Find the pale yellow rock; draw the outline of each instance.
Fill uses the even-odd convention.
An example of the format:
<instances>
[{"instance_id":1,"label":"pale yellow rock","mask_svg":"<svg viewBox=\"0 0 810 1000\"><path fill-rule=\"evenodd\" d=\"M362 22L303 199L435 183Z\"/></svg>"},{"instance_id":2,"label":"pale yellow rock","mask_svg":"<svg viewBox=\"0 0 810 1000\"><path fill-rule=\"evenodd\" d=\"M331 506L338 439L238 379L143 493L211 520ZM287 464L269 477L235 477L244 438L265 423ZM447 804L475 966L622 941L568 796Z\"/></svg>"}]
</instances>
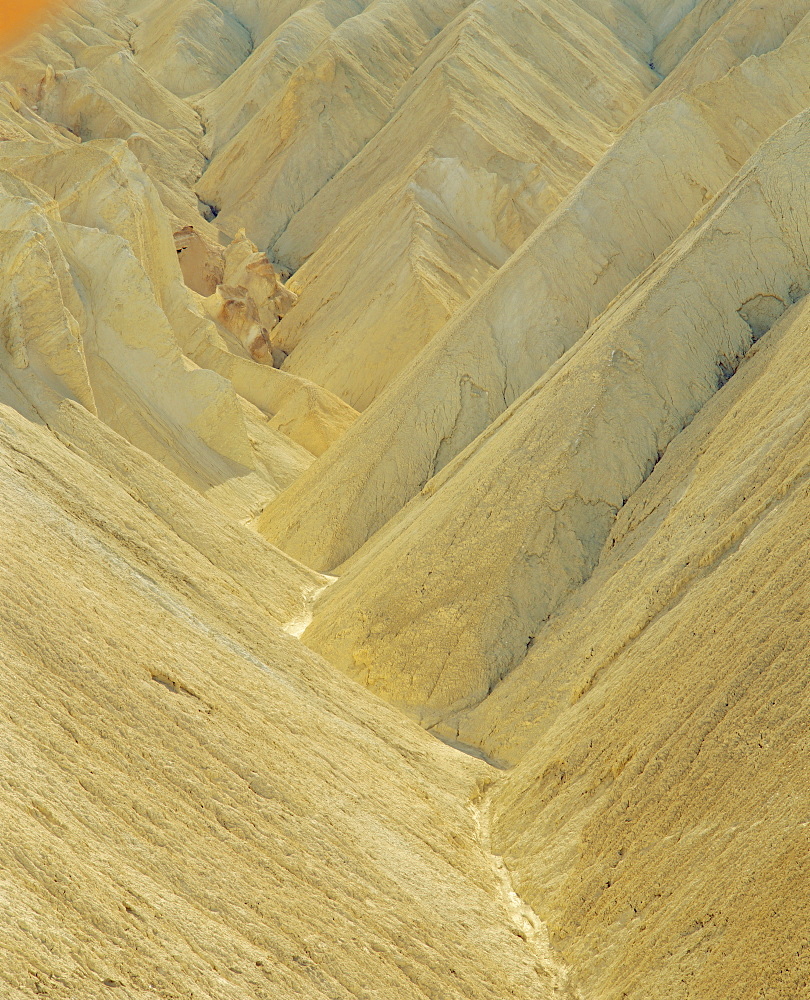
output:
<instances>
[{"instance_id":1,"label":"pale yellow rock","mask_svg":"<svg viewBox=\"0 0 810 1000\"><path fill-rule=\"evenodd\" d=\"M313 455L320 455L345 433L357 418L357 412L333 394L309 381L274 368L267 364L258 364L247 356L237 356L230 345L222 341L210 322L196 325L183 342L186 353L202 367L209 368L228 379L237 393L269 417L271 426L277 428Z\"/></svg>"},{"instance_id":2,"label":"pale yellow rock","mask_svg":"<svg viewBox=\"0 0 810 1000\"><path fill-rule=\"evenodd\" d=\"M474 743L498 759L518 760L553 725L555 718L605 676L660 618L679 623L692 594L702 591L713 622L725 615L717 597L708 597L727 568L758 535L768 532L767 516L801 485L806 469L802 428L806 404L800 355L810 322L806 299L788 311L773 330L753 347L732 379L675 440L654 472L619 514L595 574L564 610L542 629L525 661L472 712L443 730L466 742ZM769 601L753 617L766 623L778 617ZM751 594L762 590L756 571L751 578ZM735 618L728 616L723 628L741 627Z\"/></svg>"},{"instance_id":3,"label":"pale yellow rock","mask_svg":"<svg viewBox=\"0 0 810 1000\"><path fill-rule=\"evenodd\" d=\"M139 4L138 19L140 23L131 36L130 43L137 62L157 81L177 96L186 97L206 92L220 83L244 61L251 49L251 34L237 19L209 0L159 0L155 2Z\"/></svg>"},{"instance_id":4,"label":"pale yellow rock","mask_svg":"<svg viewBox=\"0 0 810 1000\"><path fill-rule=\"evenodd\" d=\"M200 197L220 210L219 224L229 233L246 226L248 236L265 248L279 236L293 214L363 147L389 118L398 92L424 56L434 35L454 19L466 5L464 0L391 0L371 5L340 24L325 39L241 131L215 157L196 187Z\"/></svg>"},{"instance_id":5,"label":"pale yellow rock","mask_svg":"<svg viewBox=\"0 0 810 1000\"><path fill-rule=\"evenodd\" d=\"M802 182L810 149L810 115L804 113L787 125L757 153L701 219L605 312L576 346L455 461L429 483L379 541L372 540L320 602L304 641L393 701L411 708L428 722L477 701L522 660L545 620L590 577L618 510L646 478L669 443L735 369L739 359L787 307L810 288L810 265L804 237L808 224Z\"/></svg>"},{"instance_id":6,"label":"pale yellow rock","mask_svg":"<svg viewBox=\"0 0 810 1000\"><path fill-rule=\"evenodd\" d=\"M679 92L716 80L750 56L764 54L779 46L782 42L808 13L808 4L803 0L738 0L730 5L723 3L712 7L712 17L727 7L722 17L704 31L708 27L701 17L690 33L691 47L687 50L680 49L677 54L655 53L662 63L662 69L669 74L649 101L657 103Z\"/></svg>"},{"instance_id":7,"label":"pale yellow rock","mask_svg":"<svg viewBox=\"0 0 810 1000\"><path fill-rule=\"evenodd\" d=\"M279 327L273 339L290 355L283 368L323 384L359 409L363 410L495 269L502 265L605 151L617 130L647 94L655 79L592 17L545 0L512 10L509 4L474 2L439 39L398 98L394 116L362 152L295 217L273 249L273 256L292 265L306 261L293 277L300 304ZM498 89L489 84L487 74L498 74Z\"/></svg>"},{"instance_id":8,"label":"pale yellow rock","mask_svg":"<svg viewBox=\"0 0 810 1000\"><path fill-rule=\"evenodd\" d=\"M740 0L699 0L677 25L660 40L654 50L651 62L655 69L665 76L674 70L690 51L728 10Z\"/></svg>"},{"instance_id":9,"label":"pale yellow rock","mask_svg":"<svg viewBox=\"0 0 810 1000\"><path fill-rule=\"evenodd\" d=\"M430 197L433 213L459 228L461 236L485 258L502 263L546 212L555 206L597 158L658 79L626 51L615 36L576 4L531 2L514 9L475 1L433 42L418 69L399 92L391 119L357 156L290 220L272 253L299 268L352 211L359 209L372 193L387 186L410 184Z\"/></svg>"},{"instance_id":10,"label":"pale yellow rock","mask_svg":"<svg viewBox=\"0 0 810 1000\"><path fill-rule=\"evenodd\" d=\"M46 253L23 251L21 285L26 297L9 287L9 351L13 366L30 384L23 394L38 393L40 382L93 408L107 423L227 509L249 515L302 472L312 457L269 425L269 419L236 394L227 381L183 358L168 316L180 323L184 292L170 231L154 189L122 143L90 143L58 149L31 141L3 143L2 166L42 185L34 197L45 204L42 214L29 201L27 225L45 234ZM55 284L75 303L67 308L64 324L42 323L43 289L53 290ZM36 346L42 330L48 332L46 375ZM64 328L64 347L57 353L55 337ZM23 304L29 299L37 305L34 314ZM58 300L47 308L61 309Z\"/></svg>"},{"instance_id":11,"label":"pale yellow rock","mask_svg":"<svg viewBox=\"0 0 810 1000\"><path fill-rule=\"evenodd\" d=\"M536 668L520 689L532 702L505 716L499 741L517 751L536 717L539 740L492 798L494 842L515 874L518 891L549 921L553 941L582 974L577 983L585 995L651 997L762 995L790 1000L805 993L809 964L803 936L807 918L807 785L803 756L808 710L807 671L808 415L804 362L810 318L806 301L791 309L670 449L618 520L606 560L570 612L551 624L528 660Z\"/></svg>"},{"instance_id":12,"label":"pale yellow rock","mask_svg":"<svg viewBox=\"0 0 810 1000\"><path fill-rule=\"evenodd\" d=\"M5 225L0 240L0 257L3 263L2 317L4 360L15 371L40 380L58 395L74 399L93 413L96 408L81 331L86 312L73 286L68 264L45 216L33 211L21 198L5 195L3 211ZM3 186L6 191L14 186L6 181Z\"/></svg>"},{"instance_id":13,"label":"pale yellow rock","mask_svg":"<svg viewBox=\"0 0 810 1000\"><path fill-rule=\"evenodd\" d=\"M0 56L0 989L1 997L396 1000L801 1000L809 990L807 837L808 469L807 337L810 330L810 0L273 0L71 0L21 46Z\"/></svg>"},{"instance_id":14,"label":"pale yellow rock","mask_svg":"<svg viewBox=\"0 0 810 1000\"><path fill-rule=\"evenodd\" d=\"M0 700L3 770L0 851L4 875L0 943L0 992L14 1000L45 990L53 997L92 1000L112 989L133 997L187 992L207 997L424 997L426 991L452 998L550 997L553 980L512 926L501 887L477 842L465 798L484 768L438 744L304 649L266 614L267 595L239 571L220 568L223 556L237 557L233 538L219 534L217 563L176 536L156 514L36 425L0 405L0 489L7 514L0 528L3 678ZM286 560L255 537L252 564L282 567ZM117 446L110 433L107 454Z\"/></svg>"},{"instance_id":15,"label":"pale yellow rock","mask_svg":"<svg viewBox=\"0 0 810 1000\"><path fill-rule=\"evenodd\" d=\"M224 253L222 247L210 242L192 226L186 226L174 233L174 242L185 284L199 294L206 297L213 294L224 278Z\"/></svg>"},{"instance_id":16,"label":"pale yellow rock","mask_svg":"<svg viewBox=\"0 0 810 1000\"><path fill-rule=\"evenodd\" d=\"M190 152L202 133L195 113L133 64L130 53L124 49L125 31L105 37L95 27L86 29L88 10L67 17L72 29L86 35L88 42L100 42L103 37L110 45L89 45L71 30L58 33L63 59L71 60L67 69L81 62L89 67L81 70L84 88L74 92L69 108L57 74L47 75L40 52L50 55L57 49L45 39L31 39L10 61L15 81L28 80L37 94L43 85L36 74L48 77L48 105L52 117L81 114L87 137L109 133L101 118L86 113L88 94L102 109L109 109L120 98L137 111L139 126L150 142L172 129L174 138L154 146L160 154L145 164L155 178L164 202L173 211L174 219L196 217L195 227L210 243L210 225L196 215L195 199L182 184L182 171L172 159L160 160L178 139ZM63 205L75 205L78 191L84 190L77 208L70 211L84 225L93 211L94 223L106 229L111 227L133 243L141 261L147 267L162 305L185 351L190 345L217 339L206 329L200 310L176 288L176 277L167 255L169 253L164 226L160 237L155 236L154 222L161 216L152 195L132 170L120 147L89 145L82 153L88 164L82 168L68 166L49 155L55 141L65 142L37 116L12 96L14 138L26 140L30 134L50 144L34 162L26 148L25 176L31 176L34 163L38 182L58 192L73 186L79 174L88 175L84 188L62 198ZM276 458L281 458L278 440L272 441L273 427L281 427L309 450L320 454L349 425L355 413L316 387L292 378L274 380L272 384L241 371L240 377L252 402L274 426L270 426L251 408L239 417L256 444L250 464L264 466L269 458L266 445L259 442L269 434ZM208 351L191 352L197 363L228 375L234 364ZM119 103L122 113L113 125L131 146L132 115ZM126 175L126 186L134 189L128 200L130 222L123 228L118 190ZM292 468L296 474L306 465L307 457L299 451L291 467L289 457L281 459L290 471L282 473L282 483L287 484ZM278 314L292 297L274 287L273 303ZM239 501L252 510L259 501L254 495ZM110 31L112 30L98 9L89 12ZM53 90L58 89L60 103L53 104ZM143 149L135 143L135 151L143 161ZM105 154L112 154L113 162L105 164ZM102 197L104 183L111 191ZM147 121L140 112L146 112L153 117ZM17 124L22 116L25 132ZM76 138L65 131L74 146Z\"/></svg>"},{"instance_id":17,"label":"pale yellow rock","mask_svg":"<svg viewBox=\"0 0 810 1000\"><path fill-rule=\"evenodd\" d=\"M271 17L278 22L270 34L257 45L246 60L223 82L199 101L198 105L207 123L207 134L212 154L216 154L262 110L269 100L283 89L296 69L307 60L338 25L361 11L365 5L361 0L319 0L319 2L298 2L287 6L299 8L282 14L283 4L263 5L256 12L264 18Z\"/></svg>"},{"instance_id":18,"label":"pale yellow rock","mask_svg":"<svg viewBox=\"0 0 810 1000\"><path fill-rule=\"evenodd\" d=\"M60 6L53 24L48 32L30 37L4 57L4 74L38 110L69 138L93 139L115 137L124 139L149 174L171 214L174 228L194 223L214 239L218 232L198 215L198 200L190 189L205 165L205 136L199 114L148 74L135 60L129 44L136 26L131 9L116 12L106 5L78 1L74 6Z\"/></svg>"},{"instance_id":19,"label":"pale yellow rock","mask_svg":"<svg viewBox=\"0 0 810 1000\"><path fill-rule=\"evenodd\" d=\"M311 565L328 571L346 559L576 342L599 312L657 256L773 130L810 103L810 22L803 21L777 50L747 60L720 80L646 111L622 136L585 181L536 232L363 415L349 435L272 506L267 529L271 539ZM626 211L632 188L633 212Z\"/></svg>"}]
</instances>

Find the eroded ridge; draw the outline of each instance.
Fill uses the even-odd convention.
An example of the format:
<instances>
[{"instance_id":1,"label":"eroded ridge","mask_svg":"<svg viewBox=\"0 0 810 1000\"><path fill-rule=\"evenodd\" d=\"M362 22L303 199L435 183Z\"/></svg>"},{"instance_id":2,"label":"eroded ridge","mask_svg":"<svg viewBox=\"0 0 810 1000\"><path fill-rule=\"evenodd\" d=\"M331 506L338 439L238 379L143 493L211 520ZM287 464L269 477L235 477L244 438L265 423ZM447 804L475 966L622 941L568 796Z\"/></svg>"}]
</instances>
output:
<instances>
[{"instance_id":1,"label":"eroded ridge","mask_svg":"<svg viewBox=\"0 0 810 1000\"><path fill-rule=\"evenodd\" d=\"M810 0L71 0L21 44L0 53L0 756L0 992L4 998L139 998L438 1000L793 1000L810 995L808 792L808 328L810 324Z\"/></svg>"}]
</instances>

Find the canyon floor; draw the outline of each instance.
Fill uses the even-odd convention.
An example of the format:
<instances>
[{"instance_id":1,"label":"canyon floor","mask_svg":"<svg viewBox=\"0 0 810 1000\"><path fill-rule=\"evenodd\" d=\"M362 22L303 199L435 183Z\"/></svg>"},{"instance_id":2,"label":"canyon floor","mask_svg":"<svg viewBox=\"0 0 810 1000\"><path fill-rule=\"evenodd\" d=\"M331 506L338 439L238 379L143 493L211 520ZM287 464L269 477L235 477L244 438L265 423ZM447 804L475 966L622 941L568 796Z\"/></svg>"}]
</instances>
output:
<instances>
[{"instance_id":1,"label":"canyon floor","mask_svg":"<svg viewBox=\"0 0 810 1000\"><path fill-rule=\"evenodd\" d=\"M0 58L0 998L259 1000L807 1000L810 986L810 0L69 0Z\"/></svg>"}]
</instances>

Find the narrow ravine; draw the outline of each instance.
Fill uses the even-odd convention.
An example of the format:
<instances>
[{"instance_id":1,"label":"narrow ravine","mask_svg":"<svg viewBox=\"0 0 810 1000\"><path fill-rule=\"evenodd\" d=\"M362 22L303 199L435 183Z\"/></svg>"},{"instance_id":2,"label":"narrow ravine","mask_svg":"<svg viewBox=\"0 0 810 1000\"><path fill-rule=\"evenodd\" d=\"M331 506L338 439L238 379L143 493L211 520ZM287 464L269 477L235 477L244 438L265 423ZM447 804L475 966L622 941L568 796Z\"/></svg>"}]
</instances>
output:
<instances>
[{"instance_id":1,"label":"narrow ravine","mask_svg":"<svg viewBox=\"0 0 810 1000\"><path fill-rule=\"evenodd\" d=\"M527 902L516 892L511 873L501 856L493 852L491 836L491 795L496 782L491 780L481 785L477 794L468 804L473 820L477 841L482 853L490 867L501 896L503 907L512 925L514 933L524 941L535 957L535 968L540 979L551 988L553 996L559 1000L585 1000L584 995L571 984L571 972L553 951L547 926Z\"/></svg>"}]
</instances>

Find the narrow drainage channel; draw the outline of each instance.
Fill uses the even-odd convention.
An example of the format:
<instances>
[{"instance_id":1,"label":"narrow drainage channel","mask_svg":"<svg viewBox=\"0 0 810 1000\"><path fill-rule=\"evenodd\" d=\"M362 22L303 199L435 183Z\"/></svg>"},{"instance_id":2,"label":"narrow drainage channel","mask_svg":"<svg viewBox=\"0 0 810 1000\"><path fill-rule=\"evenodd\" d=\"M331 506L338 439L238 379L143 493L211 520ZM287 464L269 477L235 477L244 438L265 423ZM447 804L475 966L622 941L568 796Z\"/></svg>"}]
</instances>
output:
<instances>
[{"instance_id":1,"label":"narrow drainage channel","mask_svg":"<svg viewBox=\"0 0 810 1000\"><path fill-rule=\"evenodd\" d=\"M304 596L304 603L301 612L283 625L283 630L288 634L300 639L312 621L315 603L320 594L337 581L338 577L321 574L327 582L320 586L315 587Z\"/></svg>"},{"instance_id":2,"label":"narrow drainage channel","mask_svg":"<svg viewBox=\"0 0 810 1000\"><path fill-rule=\"evenodd\" d=\"M511 765L502 762L490 757L482 750L474 745L468 744L439 733L432 729L425 730L441 742L450 747L486 763L492 767L501 771L510 770Z\"/></svg>"},{"instance_id":3,"label":"narrow drainage channel","mask_svg":"<svg viewBox=\"0 0 810 1000\"><path fill-rule=\"evenodd\" d=\"M515 890L511 874L501 856L492 852L490 823L491 803L489 790L494 786L490 782L469 803L477 839L483 855L491 867L502 896L505 910L517 935L524 940L534 957L537 974L548 983L554 997L560 1000L583 1000L581 993L570 984L570 971L554 953L546 925L535 912Z\"/></svg>"}]
</instances>

